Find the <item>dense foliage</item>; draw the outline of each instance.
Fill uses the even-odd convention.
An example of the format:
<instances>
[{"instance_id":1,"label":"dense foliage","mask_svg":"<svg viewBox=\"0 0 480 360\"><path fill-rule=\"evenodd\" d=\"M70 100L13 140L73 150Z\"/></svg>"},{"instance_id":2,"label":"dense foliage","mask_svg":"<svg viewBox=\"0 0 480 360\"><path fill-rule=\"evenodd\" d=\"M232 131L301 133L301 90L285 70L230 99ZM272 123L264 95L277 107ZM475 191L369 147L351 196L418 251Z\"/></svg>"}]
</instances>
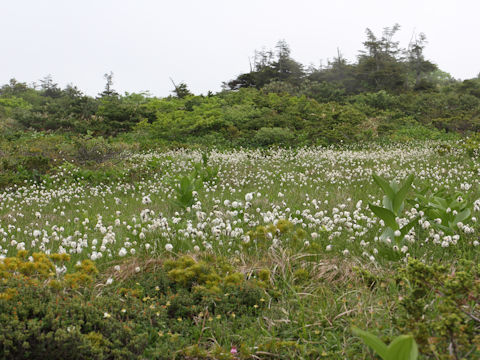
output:
<instances>
[{"instance_id":1,"label":"dense foliage","mask_svg":"<svg viewBox=\"0 0 480 360\"><path fill-rule=\"evenodd\" d=\"M440 138L445 133L478 132L480 125L480 78L457 81L439 70L435 64L424 58L423 51L426 45L426 38L422 33L404 49L393 39L400 26L387 27L379 38L367 28L367 38L356 62L348 63L340 53L325 67L307 69L292 58L287 44L283 40L279 42L275 51L256 52L252 70L225 84L224 90L216 94L194 96L185 83L175 84L174 95L164 98L153 97L146 93L117 93L113 88L113 73L106 74L106 89L95 97L87 96L71 84L62 90L49 76L41 80L40 86L21 83L14 79L0 88L0 128L4 137L26 129L112 136L128 133L130 139L146 143L189 143L261 147L275 144L284 146L303 145L322 145L388 137L398 140L416 138Z\"/></svg>"}]
</instances>

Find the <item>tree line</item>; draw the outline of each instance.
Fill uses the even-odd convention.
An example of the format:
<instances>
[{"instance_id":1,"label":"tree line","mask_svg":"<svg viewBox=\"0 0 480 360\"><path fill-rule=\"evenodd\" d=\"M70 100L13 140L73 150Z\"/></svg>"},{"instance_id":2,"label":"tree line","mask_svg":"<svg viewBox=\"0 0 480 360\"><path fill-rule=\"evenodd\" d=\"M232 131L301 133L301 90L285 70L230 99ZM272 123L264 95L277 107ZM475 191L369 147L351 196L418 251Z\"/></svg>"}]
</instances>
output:
<instances>
[{"instance_id":1,"label":"tree line","mask_svg":"<svg viewBox=\"0 0 480 360\"><path fill-rule=\"evenodd\" d=\"M426 36L420 33L403 49L395 38L401 26L386 27L378 37L370 29L366 29L366 38L355 62L348 62L340 52L323 67L305 66L292 58L290 49L286 41L279 41L273 50L256 51L250 71L223 83L223 90L215 94L193 95L186 83L173 84L172 96L157 98L147 93L131 93L119 94L114 88L113 73L105 74L105 89L94 97L86 95L73 84L62 88L48 75L38 84L28 85L14 79L0 87L0 128L3 136L27 129L113 136L125 133L143 133L142 137L168 141L191 139L197 141L210 135L221 141L236 141L241 145L247 145L256 138L255 144L290 143L298 142L327 144L339 141L351 141L391 132L408 124L445 132L477 132L480 128L480 77L460 81L439 69L435 63L425 58Z\"/></svg>"},{"instance_id":2,"label":"tree line","mask_svg":"<svg viewBox=\"0 0 480 360\"><path fill-rule=\"evenodd\" d=\"M292 92L302 91L306 92L310 91L312 95L325 96L337 96L341 94L351 95L366 92L376 92L382 90L397 93L413 90L429 90L441 85L451 83L455 81L449 74L442 71L430 60L425 59L424 52L427 42L426 34L421 33L414 37L407 48L402 48L394 38L400 29L399 24L384 28L380 36L375 35L370 29L366 29L366 38L355 62L349 63L338 49L337 55L324 66L317 67L313 66L306 67L292 58L290 49L287 43L282 40L278 42L274 50L267 50L255 51L251 70L223 84L226 88L233 90L245 87L254 87L258 89L266 87L270 90Z\"/></svg>"}]
</instances>

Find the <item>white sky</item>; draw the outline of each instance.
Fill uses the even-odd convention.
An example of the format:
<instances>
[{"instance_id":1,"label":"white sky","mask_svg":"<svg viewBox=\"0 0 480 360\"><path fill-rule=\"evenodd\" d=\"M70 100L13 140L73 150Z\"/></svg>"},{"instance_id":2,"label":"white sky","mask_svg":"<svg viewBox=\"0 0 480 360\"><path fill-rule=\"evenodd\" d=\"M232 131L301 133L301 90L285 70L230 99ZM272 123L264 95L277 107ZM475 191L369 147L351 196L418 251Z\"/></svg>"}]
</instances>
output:
<instances>
[{"instance_id":1,"label":"white sky","mask_svg":"<svg viewBox=\"0 0 480 360\"><path fill-rule=\"evenodd\" d=\"M337 46L348 60L354 61L365 39L365 28L369 27L379 36L383 27L399 23L402 27L397 37L405 48L414 32L424 32L429 42L425 51L426 57L457 78L473 78L480 72L479 0L296 0L175 0L0 0L0 84L6 84L11 77L28 84L50 74L62 87L71 82L89 95L95 95L103 90L105 82L103 73L114 71L114 88L121 93L148 90L155 96L168 96L173 87L168 77L178 82L184 81L195 94L220 90L221 83L249 70L249 60L255 49L273 48L279 39L285 39L292 49L292 57L306 65L335 57Z\"/></svg>"}]
</instances>

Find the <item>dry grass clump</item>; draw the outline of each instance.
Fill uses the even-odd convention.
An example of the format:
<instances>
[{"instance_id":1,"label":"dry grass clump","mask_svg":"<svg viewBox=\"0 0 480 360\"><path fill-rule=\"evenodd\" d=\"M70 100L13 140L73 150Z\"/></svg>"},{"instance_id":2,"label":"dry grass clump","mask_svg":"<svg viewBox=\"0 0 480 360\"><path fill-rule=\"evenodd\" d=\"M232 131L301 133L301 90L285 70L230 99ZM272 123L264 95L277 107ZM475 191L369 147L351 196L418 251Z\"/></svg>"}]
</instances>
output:
<instances>
[{"instance_id":1,"label":"dry grass clump","mask_svg":"<svg viewBox=\"0 0 480 360\"><path fill-rule=\"evenodd\" d=\"M149 258L145 259L136 257L132 257L134 258L129 258L124 261L120 263L114 264L104 271L104 275L108 278L112 278L119 281L125 281L131 278L136 276L138 267L142 272L154 272L161 268L166 258ZM115 269L116 266L119 266L119 269Z\"/></svg>"}]
</instances>

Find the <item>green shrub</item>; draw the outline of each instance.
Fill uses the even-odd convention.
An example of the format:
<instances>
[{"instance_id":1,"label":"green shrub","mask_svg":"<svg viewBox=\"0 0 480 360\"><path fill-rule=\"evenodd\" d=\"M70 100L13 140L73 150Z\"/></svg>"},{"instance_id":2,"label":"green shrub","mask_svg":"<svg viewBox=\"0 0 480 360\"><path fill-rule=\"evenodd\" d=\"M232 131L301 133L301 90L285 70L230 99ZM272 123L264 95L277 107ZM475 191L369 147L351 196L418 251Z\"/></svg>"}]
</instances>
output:
<instances>
[{"instance_id":1,"label":"green shrub","mask_svg":"<svg viewBox=\"0 0 480 360\"><path fill-rule=\"evenodd\" d=\"M285 146L292 145L294 139L294 135L291 130L286 128L274 127L262 127L256 132L253 140L254 144L261 146L280 145Z\"/></svg>"},{"instance_id":2,"label":"green shrub","mask_svg":"<svg viewBox=\"0 0 480 360\"><path fill-rule=\"evenodd\" d=\"M480 154L480 134L474 134L466 139L466 141L464 142L462 147L464 148L468 155L472 157L479 156Z\"/></svg>"},{"instance_id":3,"label":"green shrub","mask_svg":"<svg viewBox=\"0 0 480 360\"><path fill-rule=\"evenodd\" d=\"M395 320L401 332L412 332L420 347L420 351L427 356L439 359L480 358L480 266L470 261L461 260L454 266L444 266L437 263L427 264L415 259L410 259L408 265L401 273L398 280L402 290L401 311L396 316Z\"/></svg>"},{"instance_id":4,"label":"green shrub","mask_svg":"<svg viewBox=\"0 0 480 360\"><path fill-rule=\"evenodd\" d=\"M75 272L70 272L60 279L55 275L55 264L61 265L69 260L69 256L64 254L55 254L48 256L41 253L33 253L30 260L26 251L19 251L18 256L5 258L0 264L0 351L2 358L27 359L136 359L143 352L148 342L148 336L144 329L147 324L151 324L151 317L142 309L138 309L140 302L133 299L126 301L118 297L105 297L91 296L89 289L97 271L92 262L86 260L76 267ZM128 318L121 312L121 308L129 308Z\"/></svg>"},{"instance_id":5,"label":"green shrub","mask_svg":"<svg viewBox=\"0 0 480 360\"><path fill-rule=\"evenodd\" d=\"M124 319L120 310L125 304L119 301L112 301L107 298L95 298L91 301L86 297L75 294L61 294L52 289L29 285L24 283L18 283L18 301L10 300L0 300L0 334L1 352L6 358L25 359L132 359L137 358L143 353L148 341L147 333L138 326L142 319L145 323L149 320L142 316L140 311L137 316L128 315L135 322Z\"/></svg>"},{"instance_id":6,"label":"green shrub","mask_svg":"<svg viewBox=\"0 0 480 360\"><path fill-rule=\"evenodd\" d=\"M108 160L120 158L123 153L128 150L128 146L120 143L110 143L102 137L93 137L89 135L78 137L73 141L74 148L71 155L77 162L84 164L89 163L102 163Z\"/></svg>"}]
</instances>

